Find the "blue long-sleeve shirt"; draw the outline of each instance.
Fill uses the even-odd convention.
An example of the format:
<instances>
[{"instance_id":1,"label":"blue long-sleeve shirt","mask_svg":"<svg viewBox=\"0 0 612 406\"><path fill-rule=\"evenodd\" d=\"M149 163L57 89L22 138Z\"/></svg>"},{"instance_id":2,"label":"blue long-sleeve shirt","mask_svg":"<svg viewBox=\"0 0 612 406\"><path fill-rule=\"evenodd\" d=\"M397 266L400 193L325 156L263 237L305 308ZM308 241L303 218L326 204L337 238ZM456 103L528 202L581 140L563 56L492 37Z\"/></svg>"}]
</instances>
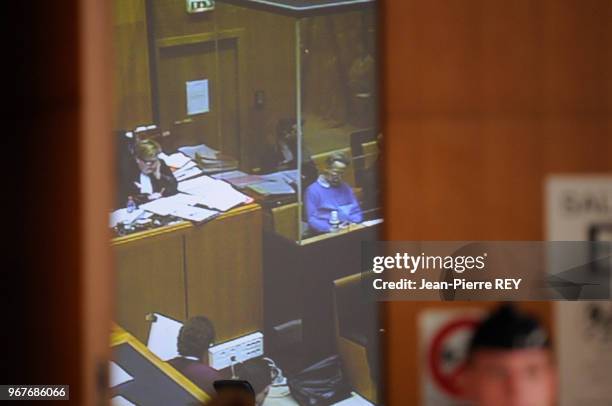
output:
<instances>
[{"instance_id":1,"label":"blue long-sleeve shirt","mask_svg":"<svg viewBox=\"0 0 612 406\"><path fill-rule=\"evenodd\" d=\"M338 186L331 186L323 179L319 178L306 189L306 194L305 199L308 222L309 226L319 232L326 232L330 231L330 227L329 220L331 212L334 210L338 211L338 217L341 222L361 223L362 219L362 212L358 202L350 186L343 182Z\"/></svg>"}]
</instances>

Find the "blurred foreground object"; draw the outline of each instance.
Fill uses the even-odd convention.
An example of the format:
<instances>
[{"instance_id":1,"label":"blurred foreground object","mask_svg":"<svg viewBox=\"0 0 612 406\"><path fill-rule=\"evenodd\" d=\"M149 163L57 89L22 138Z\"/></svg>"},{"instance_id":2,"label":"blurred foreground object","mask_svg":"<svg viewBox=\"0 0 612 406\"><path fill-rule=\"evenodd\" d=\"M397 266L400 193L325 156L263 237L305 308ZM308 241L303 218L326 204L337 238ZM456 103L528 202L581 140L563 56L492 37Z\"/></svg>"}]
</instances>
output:
<instances>
[{"instance_id":1,"label":"blurred foreground object","mask_svg":"<svg viewBox=\"0 0 612 406\"><path fill-rule=\"evenodd\" d=\"M468 363L462 377L462 381L468 399L480 406L551 406L556 404L557 392L557 369L552 358L549 336L538 320L526 314L520 312L511 304L504 304L487 317L478 327L469 345Z\"/></svg>"}]
</instances>

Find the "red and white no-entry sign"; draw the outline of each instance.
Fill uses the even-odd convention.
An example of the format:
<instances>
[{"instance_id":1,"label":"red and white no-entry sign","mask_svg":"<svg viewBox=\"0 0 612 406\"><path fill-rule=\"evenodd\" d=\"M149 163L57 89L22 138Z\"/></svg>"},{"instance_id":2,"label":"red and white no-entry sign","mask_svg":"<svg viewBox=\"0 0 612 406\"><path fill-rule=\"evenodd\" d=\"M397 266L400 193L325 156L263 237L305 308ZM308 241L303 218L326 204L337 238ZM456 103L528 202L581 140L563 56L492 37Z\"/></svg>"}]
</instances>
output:
<instances>
[{"instance_id":1,"label":"red and white no-entry sign","mask_svg":"<svg viewBox=\"0 0 612 406\"><path fill-rule=\"evenodd\" d=\"M424 312L420 319L421 351L424 363L422 370L423 394L424 405L455 405L462 396L462 389L458 383L458 378L465 368L467 357L467 346L483 314L482 310L468 309L462 310L433 310Z\"/></svg>"}]
</instances>

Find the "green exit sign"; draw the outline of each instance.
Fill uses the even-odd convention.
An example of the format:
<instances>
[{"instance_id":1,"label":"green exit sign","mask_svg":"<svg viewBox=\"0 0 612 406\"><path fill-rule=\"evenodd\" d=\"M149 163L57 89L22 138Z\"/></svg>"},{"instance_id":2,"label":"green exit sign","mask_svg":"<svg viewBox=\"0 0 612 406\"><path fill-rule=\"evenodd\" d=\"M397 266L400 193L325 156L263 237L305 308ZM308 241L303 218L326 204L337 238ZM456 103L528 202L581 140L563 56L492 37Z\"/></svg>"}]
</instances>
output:
<instances>
[{"instance_id":1,"label":"green exit sign","mask_svg":"<svg viewBox=\"0 0 612 406\"><path fill-rule=\"evenodd\" d=\"M186 11L191 14L204 12L213 10L215 5L214 0L186 0Z\"/></svg>"}]
</instances>

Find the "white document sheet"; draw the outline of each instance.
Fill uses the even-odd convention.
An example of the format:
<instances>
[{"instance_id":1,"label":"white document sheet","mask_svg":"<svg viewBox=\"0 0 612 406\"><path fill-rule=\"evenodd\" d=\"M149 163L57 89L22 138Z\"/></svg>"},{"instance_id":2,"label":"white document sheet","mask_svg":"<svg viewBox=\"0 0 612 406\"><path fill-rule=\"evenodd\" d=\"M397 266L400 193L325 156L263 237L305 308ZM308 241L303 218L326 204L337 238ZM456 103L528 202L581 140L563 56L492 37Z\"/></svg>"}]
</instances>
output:
<instances>
[{"instance_id":1,"label":"white document sheet","mask_svg":"<svg viewBox=\"0 0 612 406\"><path fill-rule=\"evenodd\" d=\"M372 226L383 223L384 220L382 218L376 219L364 221L361 224L367 227Z\"/></svg>"},{"instance_id":2,"label":"white document sheet","mask_svg":"<svg viewBox=\"0 0 612 406\"><path fill-rule=\"evenodd\" d=\"M114 362L110 360L109 371L109 383L111 388L132 380L135 379L127 373L124 369Z\"/></svg>"},{"instance_id":3,"label":"white document sheet","mask_svg":"<svg viewBox=\"0 0 612 406\"><path fill-rule=\"evenodd\" d=\"M200 203L199 199L194 196L179 193L175 195L160 198L140 205L140 209L142 209L163 216L170 215L175 209L186 205L190 205L192 206Z\"/></svg>"},{"instance_id":4,"label":"white document sheet","mask_svg":"<svg viewBox=\"0 0 612 406\"><path fill-rule=\"evenodd\" d=\"M297 170L287 170L271 173L266 175L262 175L262 178L273 181L283 181L288 183L292 183L296 184L298 176Z\"/></svg>"},{"instance_id":5,"label":"white document sheet","mask_svg":"<svg viewBox=\"0 0 612 406\"><path fill-rule=\"evenodd\" d=\"M185 206L175 208L171 213L171 215L190 221L197 222L202 222L206 220L211 219L219 215L219 212L207 209L185 205Z\"/></svg>"},{"instance_id":6,"label":"white document sheet","mask_svg":"<svg viewBox=\"0 0 612 406\"><path fill-rule=\"evenodd\" d=\"M192 168L197 166L196 162L190 160L187 163L178 169L176 169L173 173L175 176L176 178L176 174L181 172L186 171Z\"/></svg>"},{"instance_id":7,"label":"white document sheet","mask_svg":"<svg viewBox=\"0 0 612 406\"><path fill-rule=\"evenodd\" d=\"M129 214L126 208L122 208L115 211L110 214L109 225L111 228L115 227L118 223L130 224L134 222L144 214L144 210L140 209L136 209Z\"/></svg>"},{"instance_id":8,"label":"white document sheet","mask_svg":"<svg viewBox=\"0 0 612 406\"><path fill-rule=\"evenodd\" d=\"M169 155L162 153L159 154L159 158L165 162L167 166L174 168L181 168L190 162L192 162L190 158L182 153L178 152L173 154Z\"/></svg>"},{"instance_id":9,"label":"white document sheet","mask_svg":"<svg viewBox=\"0 0 612 406\"><path fill-rule=\"evenodd\" d=\"M219 151L215 150L216 149L211 148L204 144L201 144L193 146L185 146L178 148L178 150L192 159L195 159L196 156L196 152L202 157L210 159L217 159Z\"/></svg>"},{"instance_id":10,"label":"white document sheet","mask_svg":"<svg viewBox=\"0 0 612 406\"><path fill-rule=\"evenodd\" d=\"M358 394L354 392L351 392L352 396L351 397L339 402L333 404L332 406L374 406L374 404L370 402L369 401Z\"/></svg>"},{"instance_id":11,"label":"white document sheet","mask_svg":"<svg viewBox=\"0 0 612 406\"><path fill-rule=\"evenodd\" d=\"M190 115L199 114L209 112L209 92L208 79L201 79L203 80L186 81L187 114Z\"/></svg>"},{"instance_id":12,"label":"white document sheet","mask_svg":"<svg viewBox=\"0 0 612 406\"><path fill-rule=\"evenodd\" d=\"M154 200L139 206L143 209L156 214L164 216L170 215L196 222L200 222L218 215L217 211L197 207L193 207L198 204L207 204L206 200L200 196L179 193L171 196Z\"/></svg>"},{"instance_id":13,"label":"white document sheet","mask_svg":"<svg viewBox=\"0 0 612 406\"><path fill-rule=\"evenodd\" d=\"M162 360L167 361L178 356L177 345L177 341L180 329L183 324L158 313L154 313L157 320L151 323L147 345L148 349Z\"/></svg>"},{"instance_id":14,"label":"white document sheet","mask_svg":"<svg viewBox=\"0 0 612 406\"><path fill-rule=\"evenodd\" d=\"M244 172L237 170L232 170L234 171L222 172L217 174L211 175L212 177L216 179L227 180L235 178L244 177L248 176L248 174Z\"/></svg>"},{"instance_id":15,"label":"white document sheet","mask_svg":"<svg viewBox=\"0 0 612 406\"><path fill-rule=\"evenodd\" d=\"M252 185L251 189L256 190L254 191L268 195L295 194L295 190L287 183L284 181L266 181Z\"/></svg>"},{"instance_id":16,"label":"white document sheet","mask_svg":"<svg viewBox=\"0 0 612 406\"><path fill-rule=\"evenodd\" d=\"M199 175L203 173L203 172L194 162L194 166L187 165L174 173L173 174L175 178L178 182L180 182Z\"/></svg>"},{"instance_id":17,"label":"white document sheet","mask_svg":"<svg viewBox=\"0 0 612 406\"><path fill-rule=\"evenodd\" d=\"M112 398L111 399L111 405L114 406L137 406L122 396L119 395Z\"/></svg>"},{"instance_id":18,"label":"white document sheet","mask_svg":"<svg viewBox=\"0 0 612 406\"><path fill-rule=\"evenodd\" d=\"M184 181L179 183L178 188L181 192L201 197L203 200L202 204L208 207L222 211L226 211L238 205L252 201L252 198L235 190L231 185L223 181L206 176L200 177Z\"/></svg>"}]
</instances>

